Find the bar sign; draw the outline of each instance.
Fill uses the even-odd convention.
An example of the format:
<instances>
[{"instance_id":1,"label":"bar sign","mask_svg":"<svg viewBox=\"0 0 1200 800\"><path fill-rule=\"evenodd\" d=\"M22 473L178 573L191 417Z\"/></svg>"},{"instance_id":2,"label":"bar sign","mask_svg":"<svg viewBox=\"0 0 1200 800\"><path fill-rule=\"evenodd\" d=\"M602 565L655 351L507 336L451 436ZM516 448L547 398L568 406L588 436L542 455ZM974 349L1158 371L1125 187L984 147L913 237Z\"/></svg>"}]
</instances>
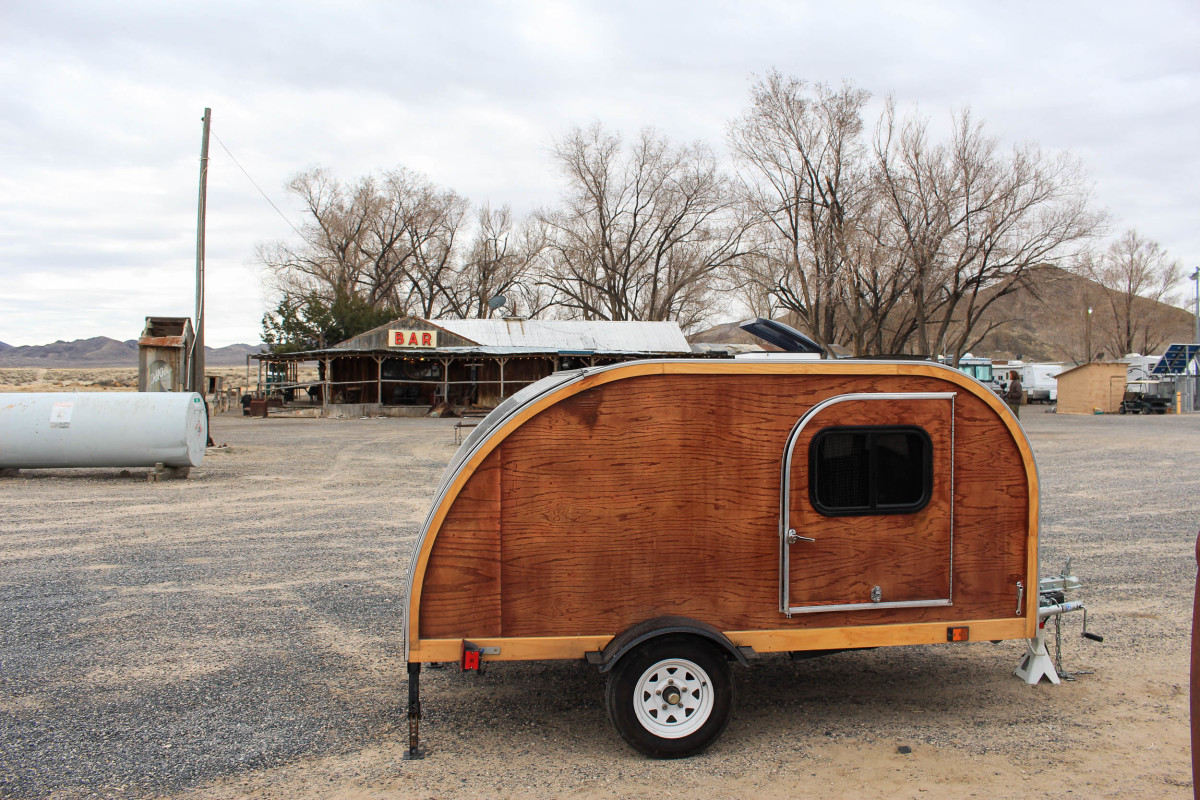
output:
<instances>
[{"instance_id":1,"label":"bar sign","mask_svg":"<svg viewBox=\"0 0 1200 800\"><path fill-rule=\"evenodd\" d=\"M388 347L418 348L437 348L437 331L430 331L391 329L388 332Z\"/></svg>"}]
</instances>

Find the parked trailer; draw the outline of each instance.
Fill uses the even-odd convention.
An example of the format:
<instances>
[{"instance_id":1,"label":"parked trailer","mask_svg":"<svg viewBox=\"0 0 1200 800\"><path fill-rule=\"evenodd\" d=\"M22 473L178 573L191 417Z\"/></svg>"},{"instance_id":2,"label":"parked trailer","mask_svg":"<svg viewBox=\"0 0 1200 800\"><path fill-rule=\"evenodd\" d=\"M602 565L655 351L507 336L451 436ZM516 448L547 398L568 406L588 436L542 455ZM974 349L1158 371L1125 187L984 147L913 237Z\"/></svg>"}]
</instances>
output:
<instances>
[{"instance_id":1,"label":"parked trailer","mask_svg":"<svg viewBox=\"0 0 1200 800\"><path fill-rule=\"evenodd\" d=\"M994 373L992 359L985 357L978 357L968 352L959 359L958 368L972 377L989 386L993 386L997 380Z\"/></svg>"},{"instance_id":2,"label":"parked trailer","mask_svg":"<svg viewBox=\"0 0 1200 800\"><path fill-rule=\"evenodd\" d=\"M961 372L934 362L758 358L642 361L553 374L507 399L479 424L446 468L410 563L405 645L409 679L409 757L419 757L420 664L458 661L468 670L483 661L585 659L607 675L606 706L611 721L629 745L653 757L686 757L711 745L726 727L734 701L730 667L758 653L835 651L884 646L1013 639L1031 640L1020 674L1031 683L1055 675L1038 632L1037 571L1038 480L1030 445L1017 420L994 392Z\"/></svg>"},{"instance_id":3,"label":"parked trailer","mask_svg":"<svg viewBox=\"0 0 1200 800\"><path fill-rule=\"evenodd\" d=\"M1053 404L1057 402L1057 375L1066 370L1063 363L1027 363L1017 368L1029 404L1040 402Z\"/></svg>"}]
</instances>

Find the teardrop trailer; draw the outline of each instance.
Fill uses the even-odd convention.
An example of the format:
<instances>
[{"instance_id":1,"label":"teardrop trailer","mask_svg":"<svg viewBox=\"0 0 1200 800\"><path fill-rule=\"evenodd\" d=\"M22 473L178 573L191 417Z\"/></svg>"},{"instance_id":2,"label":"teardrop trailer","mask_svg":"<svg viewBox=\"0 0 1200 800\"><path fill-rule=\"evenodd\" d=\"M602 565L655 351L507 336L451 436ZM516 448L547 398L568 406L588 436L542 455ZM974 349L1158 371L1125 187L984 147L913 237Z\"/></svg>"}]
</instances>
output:
<instances>
[{"instance_id":1,"label":"teardrop trailer","mask_svg":"<svg viewBox=\"0 0 1200 800\"><path fill-rule=\"evenodd\" d=\"M482 421L458 450L444 473L410 562L405 648L409 682L409 745L406 757L419 758L420 664L454 661L471 670L483 661L585 659L607 675L606 710L622 739L649 757L672 758L698 753L720 737L734 703L731 666L761 653L816 653L901 645L1012 639L1030 640L1019 674L1031 683L1056 676L1038 625L1049 616L1083 608L1065 597L1080 584L1065 574L1037 583L1038 481L1031 448L1015 417L992 391L956 369L926 361L823 360L777 355L757 358L639 361L553 374L511 396Z\"/></svg>"}]
</instances>

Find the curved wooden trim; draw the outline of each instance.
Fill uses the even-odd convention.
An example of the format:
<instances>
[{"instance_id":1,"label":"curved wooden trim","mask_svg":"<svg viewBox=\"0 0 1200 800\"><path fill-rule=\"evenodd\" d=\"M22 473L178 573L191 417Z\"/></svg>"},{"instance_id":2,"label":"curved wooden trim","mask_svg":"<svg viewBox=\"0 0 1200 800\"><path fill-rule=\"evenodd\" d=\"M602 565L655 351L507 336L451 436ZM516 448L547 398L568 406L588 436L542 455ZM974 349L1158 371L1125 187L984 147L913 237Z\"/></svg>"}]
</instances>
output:
<instances>
[{"instance_id":1,"label":"curved wooden trim","mask_svg":"<svg viewBox=\"0 0 1200 800\"><path fill-rule=\"evenodd\" d=\"M421 641L419 637L419 613L424 577L433 544L449 510L467 481L479 466L508 436L536 414L576 394L617 380L650 375L792 375L919 376L944 380L979 398L996 412L1009 431L1021 455L1029 490L1029 515L1027 529L1027 573L1031 585L1025 588L1024 628L1021 638L1032 638L1036 632L1037 611L1039 487L1035 461L1027 437L1009 408L987 387L955 368L932 362L833 360L764 360L727 359L716 361L681 359L625 362L600 368L531 402L494 431L461 467L418 539L419 551L414 555L410 571L405 647L408 660L437 661L457 659L415 657L432 646L440 653L448 640ZM547 658L572 656L537 656Z\"/></svg>"}]
</instances>

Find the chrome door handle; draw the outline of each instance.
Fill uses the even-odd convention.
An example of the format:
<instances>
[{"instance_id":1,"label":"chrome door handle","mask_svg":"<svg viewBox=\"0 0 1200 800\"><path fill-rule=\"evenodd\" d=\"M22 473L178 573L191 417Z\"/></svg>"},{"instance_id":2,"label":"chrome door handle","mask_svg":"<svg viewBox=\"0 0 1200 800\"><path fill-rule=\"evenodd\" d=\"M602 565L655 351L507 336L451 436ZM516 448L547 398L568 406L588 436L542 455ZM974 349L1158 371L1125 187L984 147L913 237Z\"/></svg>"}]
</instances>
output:
<instances>
[{"instance_id":1,"label":"chrome door handle","mask_svg":"<svg viewBox=\"0 0 1200 800\"><path fill-rule=\"evenodd\" d=\"M799 541L815 542L816 540L813 538L799 535L795 529L789 529L787 535L787 544L793 544Z\"/></svg>"}]
</instances>

